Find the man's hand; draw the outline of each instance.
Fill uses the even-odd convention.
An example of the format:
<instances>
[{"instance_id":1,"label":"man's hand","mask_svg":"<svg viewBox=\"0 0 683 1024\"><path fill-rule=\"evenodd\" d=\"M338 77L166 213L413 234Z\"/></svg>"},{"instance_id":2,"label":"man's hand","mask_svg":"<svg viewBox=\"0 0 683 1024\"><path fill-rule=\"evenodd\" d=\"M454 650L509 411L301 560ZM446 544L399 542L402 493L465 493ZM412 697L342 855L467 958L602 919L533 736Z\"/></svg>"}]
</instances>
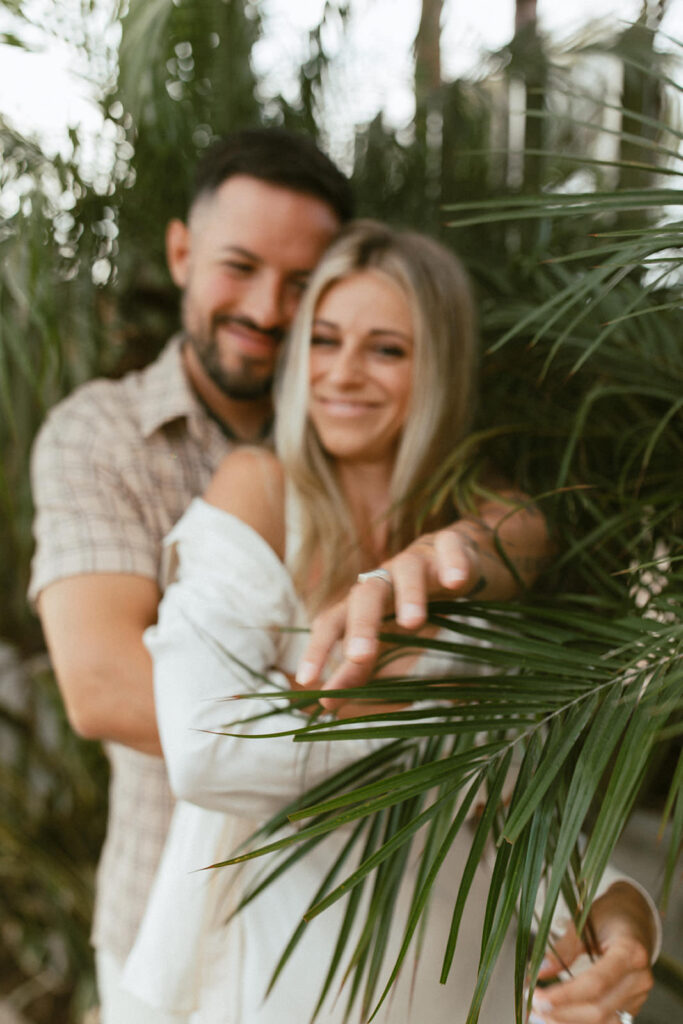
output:
<instances>
[{"instance_id":1,"label":"man's hand","mask_svg":"<svg viewBox=\"0 0 683 1024\"><path fill-rule=\"evenodd\" d=\"M565 981L561 981L534 992L531 1024L619 1024L618 1010L634 1015L641 1009L653 984L650 960L654 945L654 924L650 909L639 892L627 883L618 881L592 905L591 918L599 948L599 955L586 969ZM547 954L539 979L548 980L557 976L564 967L571 967L587 950L572 924L554 947L554 952Z\"/></svg>"},{"instance_id":2,"label":"man's hand","mask_svg":"<svg viewBox=\"0 0 683 1024\"><path fill-rule=\"evenodd\" d=\"M544 518L525 496L509 493L481 504L478 517L465 518L442 530L418 538L403 551L381 565L391 576L392 585L380 578L372 578L354 585L346 597L318 615L312 624L309 642L298 667L296 678L300 685L315 689L346 689L364 685L372 674L380 649L378 638L384 618L394 614L398 627L412 631L419 630L426 621L428 601L442 597L477 597L484 600L505 600L518 595L520 582L531 585L552 551ZM323 684L323 672L339 640L342 644L343 661ZM322 707L339 712L345 704L338 699L322 698Z\"/></svg>"}]
</instances>

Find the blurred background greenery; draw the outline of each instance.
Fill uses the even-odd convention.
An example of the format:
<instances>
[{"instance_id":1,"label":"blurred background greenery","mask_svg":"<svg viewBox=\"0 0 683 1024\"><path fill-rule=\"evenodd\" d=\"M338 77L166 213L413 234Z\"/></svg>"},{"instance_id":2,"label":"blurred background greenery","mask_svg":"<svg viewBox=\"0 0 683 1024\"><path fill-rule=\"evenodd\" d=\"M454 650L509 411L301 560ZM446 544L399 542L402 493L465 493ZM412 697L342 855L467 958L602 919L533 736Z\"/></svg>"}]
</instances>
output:
<instances>
[{"instance_id":1,"label":"blurred background greenery","mask_svg":"<svg viewBox=\"0 0 683 1024\"><path fill-rule=\"evenodd\" d=\"M294 83L281 94L255 70L254 51L263 35L261 4L247 0L131 0L108 6L81 0L62 5L2 0L16 28L0 38L7 45L27 46L20 29L44 17L43 28L71 46L97 86L103 126L96 159L83 132L72 128L67 155L56 156L6 120L0 120L0 593L0 992L8 1019L76 1023L93 1001L88 928L93 875L105 818L106 767L95 746L76 740L64 721L39 629L25 599L32 544L27 464L32 441L48 407L94 374L118 374L147 363L177 326L177 299L163 262L163 227L170 216L183 216L187 184L197 157L216 136L243 125L276 124L309 132L354 175L359 213L428 229L456 248L471 272L479 297L484 352L479 428L469 473L488 457L541 501L557 534L560 557L540 586L550 593L590 594L597 613L681 614L683 348L681 340L681 46L660 30L669 4L644 0L639 20L630 26L591 27L560 44L540 34L531 0L517 0L514 36L473 73L453 80L443 74L440 32L444 0L422 0L413 56L414 116L397 128L380 113L341 136L330 121L335 68L353 17L352 5L328 0L304 41ZM656 745L639 804L661 810L675 775L673 846L680 846L683 812L680 746L681 686L668 739ZM667 960L659 973L671 994L683 991L680 969Z\"/></svg>"}]
</instances>

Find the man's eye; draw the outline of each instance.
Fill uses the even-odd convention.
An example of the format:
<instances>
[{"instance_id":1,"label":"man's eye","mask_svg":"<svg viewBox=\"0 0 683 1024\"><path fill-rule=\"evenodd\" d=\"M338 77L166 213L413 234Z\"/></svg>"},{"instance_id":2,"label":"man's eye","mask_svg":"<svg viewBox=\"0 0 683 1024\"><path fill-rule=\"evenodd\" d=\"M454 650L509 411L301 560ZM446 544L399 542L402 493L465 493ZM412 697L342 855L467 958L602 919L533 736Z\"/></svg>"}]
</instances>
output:
<instances>
[{"instance_id":1,"label":"man's eye","mask_svg":"<svg viewBox=\"0 0 683 1024\"><path fill-rule=\"evenodd\" d=\"M223 266L230 271L239 274L248 274L253 270L253 266L251 264L239 261L226 261Z\"/></svg>"}]
</instances>

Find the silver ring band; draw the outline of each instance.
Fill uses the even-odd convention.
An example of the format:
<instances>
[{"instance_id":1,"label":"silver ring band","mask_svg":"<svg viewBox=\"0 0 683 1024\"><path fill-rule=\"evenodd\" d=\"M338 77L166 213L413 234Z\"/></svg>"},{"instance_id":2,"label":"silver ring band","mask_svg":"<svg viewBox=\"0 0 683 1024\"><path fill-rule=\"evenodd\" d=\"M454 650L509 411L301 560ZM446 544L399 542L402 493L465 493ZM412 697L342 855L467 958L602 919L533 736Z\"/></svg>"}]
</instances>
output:
<instances>
[{"instance_id":1,"label":"silver ring band","mask_svg":"<svg viewBox=\"0 0 683 1024\"><path fill-rule=\"evenodd\" d=\"M616 1011L616 1015L618 1018L621 1024L634 1024L634 1020L633 1016L630 1012L626 1011Z\"/></svg>"},{"instance_id":2,"label":"silver ring band","mask_svg":"<svg viewBox=\"0 0 683 1024\"><path fill-rule=\"evenodd\" d=\"M387 584L393 589L393 582L391 574L388 570L382 568L378 568L368 572L358 574L357 579L357 583L363 583L368 580L376 578L381 580Z\"/></svg>"}]
</instances>

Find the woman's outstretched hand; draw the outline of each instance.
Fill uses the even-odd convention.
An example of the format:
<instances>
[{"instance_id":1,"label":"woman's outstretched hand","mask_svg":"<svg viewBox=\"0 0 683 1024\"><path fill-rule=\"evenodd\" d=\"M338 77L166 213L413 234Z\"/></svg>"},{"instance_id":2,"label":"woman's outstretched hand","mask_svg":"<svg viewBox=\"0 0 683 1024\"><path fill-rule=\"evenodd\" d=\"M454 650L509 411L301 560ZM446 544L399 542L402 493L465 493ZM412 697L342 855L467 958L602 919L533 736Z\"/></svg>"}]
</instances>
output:
<instances>
[{"instance_id":1,"label":"woman's outstretched hand","mask_svg":"<svg viewBox=\"0 0 683 1024\"><path fill-rule=\"evenodd\" d=\"M381 567L389 573L391 582L375 577L354 585L345 598L325 610L314 619L307 647L299 664L296 676L299 685L313 689L347 689L364 685L371 677L380 650L379 635L385 617L394 616L399 629L417 631L425 625L428 600L451 597L506 600L516 597L523 588L531 585L552 556L553 548L544 516L528 497L513 490L500 489L495 496L480 502L476 516L464 517L444 529L421 536L401 552L384 562ZM323 684L323 673L340 641L343 660ZM323 697L322 706L343 714L344 700Z\"/></svg>"},{"instance_id":2,"label":"woman's outstretched hand","mask_svg":"<svg viewBox=\"0 0 683 1024\"><path fill-rule=\"evenodd\" d=\"M465 596L473 594L481 578L481 561L478 546L466 532L451 527L422 537L381 566L390 574L391 582L378 577L368 579L353 586L346 597L322 612L313 621L308 644L299 665L296 677L298 684L307 688L336 690L362 686L370 678L380 651L379 635L385 618L393 615L399 628L415 631L425 625L428 599L440 596ZM341 641L343 660L323 684L321 676L336 645ZM341 713L346 702L331 698L323 698L320 703L326 708Z\"/></svg>"}]
</instances>

